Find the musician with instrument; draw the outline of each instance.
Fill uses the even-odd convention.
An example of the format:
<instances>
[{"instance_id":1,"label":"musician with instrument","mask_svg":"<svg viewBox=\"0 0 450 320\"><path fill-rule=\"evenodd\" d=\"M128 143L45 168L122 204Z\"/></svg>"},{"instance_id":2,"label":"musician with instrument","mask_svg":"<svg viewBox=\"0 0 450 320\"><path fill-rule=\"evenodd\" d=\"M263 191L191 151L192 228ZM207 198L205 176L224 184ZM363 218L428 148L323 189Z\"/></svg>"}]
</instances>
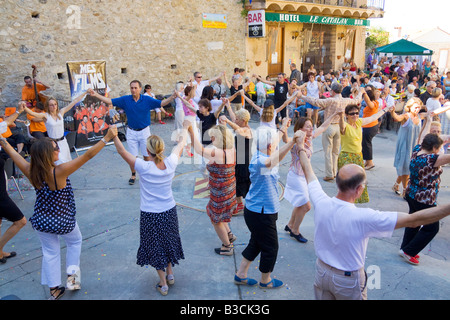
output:
<instances>
[{"instance_id":1,"label":"musician with instrument","mask_svg":"<svg viewBox=\"0 0 450 320\"><path fill-rule=\"evenodd\" d=\"M37 71L37 67L34 65L32 65L32 77L26 75L24 78L25 85L22 90L22 100L27 102L27 107L31 109L35 112L40 113L44 112L44 105L47 99L41 92L50 88L49 86L36 79ZM34 117L28 114L27 115L27 119L30 121L29 132L33 137L38 138L46 137L48 136L46 127L43 119Z\"/></svg>"},{"instance_id":2,"label":"musician with instrument","mask_svg":"<svg viewBox=\"0 0 450 320\"><path fill-rule=\"evenodd\" d=\"M24 79L25 84L23 88L22 89L22 100L27 102L27 107L30 108L36 106L36 96L33 79L29 76L25 76ZM36 90L40 99L44 104L45 96L42 94L39 93L50 88L49 86L37 80L36 81Z\"/></svg>"}]
</instances>

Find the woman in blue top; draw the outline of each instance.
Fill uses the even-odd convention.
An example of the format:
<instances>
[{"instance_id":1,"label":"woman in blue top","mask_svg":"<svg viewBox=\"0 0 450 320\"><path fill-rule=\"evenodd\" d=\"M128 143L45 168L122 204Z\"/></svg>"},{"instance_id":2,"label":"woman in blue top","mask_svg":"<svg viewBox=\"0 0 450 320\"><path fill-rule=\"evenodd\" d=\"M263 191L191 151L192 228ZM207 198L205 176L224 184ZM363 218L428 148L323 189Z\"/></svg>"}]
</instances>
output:
<instances>
[{"instance_id":1,"label":"woman in blue top","mask_svg":"<svg viewBox=\"0 0 450 320\"><path fill-rule=\"evenodd\" d=\"M288 127L289 120L285 118L281 127L279 133L275 130L265 127L261 127L255 132L256 150L253 155L249 166L251 185L246 197L246 201L244 211L244 218L247 226L251 232L249 243L242 253L243 258L234 278L235 284L256 285L257 281L247 277L248 270L252 262L260 253L260 262L259 269L261 273L261 279L258 285L262 288L278 288L282 286L283 282L277 279L272 279L271 274L274 268L278 251L278 239L276 222L280 206L277 185L279 177L278 168L279 162L285 157L295 144L297 136L301 133L296 133L293 139L278 149L278 144L281 138L280 132L285 134Z\"/></svg>"},{"instance_id":2,"label":"woman in blue top","mask_svg":"<svg viewBox=\"0 0 450 320\"><path fill-rule=\"evenodd\" d=\"M28 162L12 148L4 138L0 138L0 145L29 180L35 189L36 193L36 199L33 216L29 220L40 238L43 254L41 280L43 285L48 285L50 289L50 300L58 299L64 294L65 288L61 286L60 237L64 239L67 246L66 263L68 275L67 280L67 290L81 289L79 269L82 237L75 218L76 213L75 200L70 181L68 177L94 156L112 139L117 135L117 127L110 127L109 131L102 139L83 154L73 160L57 165L53 164L59 159L59 148L57 143L49 138L37 139L30 148L31 161Z\"/></svg>"}]
</instances>

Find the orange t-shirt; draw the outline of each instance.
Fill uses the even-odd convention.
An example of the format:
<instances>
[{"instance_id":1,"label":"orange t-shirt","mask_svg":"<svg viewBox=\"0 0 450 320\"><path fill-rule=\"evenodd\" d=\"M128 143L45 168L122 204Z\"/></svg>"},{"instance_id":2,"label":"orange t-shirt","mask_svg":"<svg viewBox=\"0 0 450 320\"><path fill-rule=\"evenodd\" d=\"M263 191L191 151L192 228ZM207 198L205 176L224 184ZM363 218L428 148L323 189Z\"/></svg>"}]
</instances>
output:
<instances>
[{"instance_id":1,"label":"orange t-shirt","mask_svg":"<svg viewBox=\"0 0 450 320\"><path fill-rule=\"evenodd\" d=\"M378 113L379 109L379 102L377 101L371 101L373 102L375 106L373 109L366 106L363 110L363 118L370 117L375 114ZM366 128L370 128L375 126L378 125L378 120L376 120L372 122L361 127Z\"/></svg>"},{"instance_id":2,"label":"orange t-shirt","mask_svg":"<svg viewBox=\"0 0 450 320\"><path fill-rule=\"evenodd\" d=\"M27 119L30 120L30 125L29 127L30 133L35 132L47 132L46 126L44 121L38 122L32 121L32 120L34 117L28 114L27 115ZM31 110L37 113L42 113L45 112L37 108L34 108Z\"/></svg>"},{"instance_id":3,"label":"orange t-shirt","mask_svg":"<svg viewBox=\"0 0 450 320\"><path fill-rule=\"evenodd\" d=\"M34 84L30 89L29 87L25 85L22 90L22 100L28 101L33 100L33 102L36 98L34 87ZM36 83L36 87L38 94L41 90L42 91L46 90L46 87L43 85L39 83Z\"/></svg>"},{"instance_id":4,"label":"orange t-shirt","mask_svg":"<svg viewBox=\"0 0 450 320\"><path fill-rule=\"evenodd\" d=\"M82 122L84 121L80 122L78 129L78 134L86 134L93 131L93 127L91 122L89 121L85 123L86 122Z\"/></svg>"},{"instance_id":5,"label":"orange t-shirt","mask_svg":"<svg viewBox=\"0 0 450 320\"><path fill-rule=\"evenodd\" d=\"M102 130L105 130L109 128L108 124L101 119L98 119L98 122L94 123L94 132L97 133L100 131L100 127L101 127L103 123L104 125L104 126Z\"/></svg>"}]
</instances>

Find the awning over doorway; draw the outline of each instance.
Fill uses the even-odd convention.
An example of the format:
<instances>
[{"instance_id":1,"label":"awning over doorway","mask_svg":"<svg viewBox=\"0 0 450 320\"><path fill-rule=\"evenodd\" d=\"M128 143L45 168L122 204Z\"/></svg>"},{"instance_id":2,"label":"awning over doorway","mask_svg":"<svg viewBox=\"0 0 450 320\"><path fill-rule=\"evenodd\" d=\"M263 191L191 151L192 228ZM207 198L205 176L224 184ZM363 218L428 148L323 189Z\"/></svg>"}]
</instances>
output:
<instances>
[{"instance_id":1,"label":"awning over doorway","mask_svg":"<svg viewBox=\"0 0 450 320\"><path fill-rule=\"evenodd\" d=\"M312 23L332 25L360 26L370 26L370 21L363 19L355 19L339 17L317 16L282 13L265 12L265 18L267 22L280 22L303 23Z\"/></svg>"}]
</instances>

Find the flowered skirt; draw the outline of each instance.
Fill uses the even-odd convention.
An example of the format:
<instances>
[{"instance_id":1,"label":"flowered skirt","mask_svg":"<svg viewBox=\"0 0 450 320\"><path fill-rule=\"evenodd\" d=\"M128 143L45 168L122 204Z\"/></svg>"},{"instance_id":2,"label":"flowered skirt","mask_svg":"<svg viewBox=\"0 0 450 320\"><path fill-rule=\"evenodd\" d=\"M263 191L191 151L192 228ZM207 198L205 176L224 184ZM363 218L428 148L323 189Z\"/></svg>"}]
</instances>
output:
<instances>
[{"instance_id":1,"label":"flowered skirt","mask_svg":"<svg viewBox=\"0 0 450 320\"><path fill-rule=\"evenodd\" d=\"M234 164L208 164L207 168L209 172L209 179L210 199L206 209L207 214L210 218L212 223L230 222L232 214L237 205L236 198L236 189L235 166Z\"/></svg>"},{"instance_id":2,"label":"flowered skirt","mask_svg":"<svg viewBox=\"0 0 450 320\"><path fill-rule=\"evenodd\" d=\"M347 164L356 164L364 168L364 162L363 158L362 153L356 153L340 152L338 159L338 170L342 167ZM361 197L356 200L355 203L365 203L369 202L369 197L368 193L367 184L361 196Z\"/></svg>"},{"instance_id":3,"label":"flowered skirt","mask_svg":"<svg viewBox=\"0 0 450 320\"><path fill-rule=\"evenodd\" d=\"M140 245L137 254L137 264L141 266L148 265L152 266L157 270L164 270L170 262L174 266L180 259L184 259L184 254L179 233L178 220L176 206L171 209L160 213L141 212L140 219Z\"/></svg>"}]
</instances>

